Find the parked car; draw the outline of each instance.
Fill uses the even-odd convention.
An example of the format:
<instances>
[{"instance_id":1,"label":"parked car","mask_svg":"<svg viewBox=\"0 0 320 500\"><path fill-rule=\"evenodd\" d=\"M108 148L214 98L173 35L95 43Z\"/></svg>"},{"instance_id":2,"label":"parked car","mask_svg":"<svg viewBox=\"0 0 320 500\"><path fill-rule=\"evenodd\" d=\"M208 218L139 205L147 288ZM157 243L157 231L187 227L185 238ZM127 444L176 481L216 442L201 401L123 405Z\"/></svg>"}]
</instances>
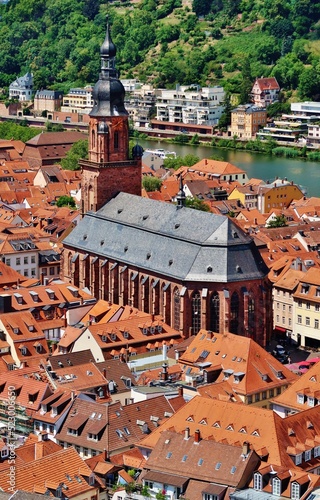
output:
<instances>
[{"instance_id":1,"label":"parked car","mask_svg":"<svg viewBox=\"0 0 320 500\"><path fill-rule=\"evenodd\" d=\"M280 345L277 345L273 351L273 355L276 356L287 354L283 346L279 344Z\"/></svg>"},{"instance_id":2,"label":"parked car","mask_svg":"<svg viewBox=\"0 0 320 500\"><path fill-rule=\"evenodd\" d=\"M277 345L273 351L272 352L273 356L277 359L283 364L289 363L288 362L289 354L290 353L286 351L282 345Z\"/></svg>"}]
</instances>

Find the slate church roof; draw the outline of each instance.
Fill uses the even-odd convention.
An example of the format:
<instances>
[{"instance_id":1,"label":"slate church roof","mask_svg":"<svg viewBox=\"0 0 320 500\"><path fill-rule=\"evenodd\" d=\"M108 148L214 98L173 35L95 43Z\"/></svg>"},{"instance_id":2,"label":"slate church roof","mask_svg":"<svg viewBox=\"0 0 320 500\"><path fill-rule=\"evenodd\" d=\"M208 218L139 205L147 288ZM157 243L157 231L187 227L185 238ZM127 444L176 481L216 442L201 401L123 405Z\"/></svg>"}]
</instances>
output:
<instances>
[{"instance_id":1,"label":"slate church roof","mask_svg":"<svg viewBox=\"0 0 320 500\"><path fill-rule=\"evenodd\" d=\"M227 217L164 203L124 193L120 193L96 213L88 212L75 229L64 239L64 245L87 253L96 255L142 269L147 273L156 273L183 280L195 281L218 282L243 281L263 278L267 273L267 269L251 238L245 234Z\"/></svg>"}]
</instances>

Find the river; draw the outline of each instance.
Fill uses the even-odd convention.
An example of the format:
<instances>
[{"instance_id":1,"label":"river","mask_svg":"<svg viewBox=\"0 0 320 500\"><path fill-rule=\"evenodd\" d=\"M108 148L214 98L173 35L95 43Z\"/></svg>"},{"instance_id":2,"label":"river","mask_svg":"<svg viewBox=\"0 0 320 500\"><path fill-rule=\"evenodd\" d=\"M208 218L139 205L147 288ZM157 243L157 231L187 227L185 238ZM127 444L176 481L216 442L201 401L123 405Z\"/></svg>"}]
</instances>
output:
<instances>
[{"instance_id":1,"label":"river","mask_svg":"<svg viewBox=\"0 0 320 500\"><path fill-rule=\"evenodd\" d=\"M204 146L181 145L159 141L139 140L139 144L145 149L150 148L154 149L161 148L171 151L175 151L179 156L184 156L191 154L198 156L200 159L212 156L223 161L227 161L246 171L249 178L256 178L273 181L276 177L285 178L303 187L306 191L308 197L315 196L320 197L320 162L311 161L307 161L300 159L290 159L236 150L230 150Z\"/></svg>"}]
</instances>

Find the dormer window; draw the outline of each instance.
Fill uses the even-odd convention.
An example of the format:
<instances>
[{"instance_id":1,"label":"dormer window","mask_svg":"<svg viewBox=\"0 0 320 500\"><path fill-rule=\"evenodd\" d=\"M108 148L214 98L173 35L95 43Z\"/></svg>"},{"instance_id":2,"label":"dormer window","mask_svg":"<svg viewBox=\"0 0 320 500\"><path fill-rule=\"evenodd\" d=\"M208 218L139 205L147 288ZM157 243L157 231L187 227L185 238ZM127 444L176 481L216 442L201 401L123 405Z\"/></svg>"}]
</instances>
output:
<instances>
[{"instance_id":1,"label":"dormer window","mask_svg":"<svg viewBox=\"0 0 320 500\"><path fill-rule=\"evenodd\" d=\"M296 482L292 482L291 485L291 499L294 500L299 500L300 498L300 484Z\"/></svg>"},{"instance_id":2,"label":"dormer window","mask_svg":"<svg viewBox=\"0 0 320 500\"><path fill-rule=\"evenodd\" d=\"M34 292L35 291L30 291L30 294L34 302L38 302L39 298L38 293Z\"/></svg>"},{"instance_id":3,"label":"dormer window","mask_svg":"<svg viewBox=\"0 0 320 500\"><path fill-rule=\"evenodd\" d=\"M67 430L67 434L75 436L79 435L78 434L78 430L76 429L68 428Z\"/></svg>"},{"instance_id":4,"label":"dormer window","mask_svg":"<svg viewBox=\"0 0 320 500\"><path fill-rule=\"evenodd\" d=\"M311 450L306 450L304 454L304 458L306 462L307 461L311 460Z\"/></svg>"},{"instance_id":5,"label":"dormer window","mask_svg":"<svg viewBox=\"0 0 320 500\"><path fill-rule=\"evenodd\" d=\"M304 404L304 394L299 394L298 392L297 397L297 402L300 404Z\"/></svg>"},{"instance_id":6,"label":"dormer window","mask_svg":"<svg viewBox=\"0 0 320 500\"><path fill-rule=\"evenodd\" d=\"M309 395L307 399L308 405L308 406L313 407L314 407L315 402L314 397L310 396Z\"/></svg>"},{"instance_id":7,"label":"dormer window","mask_svg":"<svg viewBox=\"0 0 320 500\"><path fill-rule=\"evenodd\" d=\"M91 440L97 441L98 439L98 435L96 434L88 433L88 439Z\"/></svg>"},{"instance_id":8,"label":"dormer window","mask_svg":"<svg viewBox=\"0 0 320 500\"><path fill-rule=\"evenodd\" d=\"M302 453L301 453L295 456L295 463L296 465L300 465L302 462Z\"/></svg>"},{"instance_id":9,"label":"dormer window","mask_svg":"<svg viewBox=\"0 0 320 500\"><path fill-rule=\"evenodd\" d=\"M28 329L30 332L34 331L34 325L30 325L29 324Z\"/></svg>"},{"instance_id":10,"label":"dormer window","mask_svg":"<svg viewBox=\"0 0 320 500\"><path fill-rule=\"evenodd\" d=\"M309 291L310 286L307 284L303 283L301 287L301 293L303 294L307 294Z\"/></svg>"},{"instance_id":11,"label":"dormer window","mask_svg":"<svg viewBox=\"0 0 320 500\"><path fill-rule=\"evenodd\" d=\"M275 495L280 496L281 494L281 481L278 477L274 477L272 483L272 494Z\"/></svg>"},{"instance_id":12,"label":"dormer window","mask_svg":"<svg viewBox=\"0 0 320 500\"><path fill-rule=\"evenodd\" d=\"M240 382L244 376L245 374L242 372L237 372L233 374L234 378L234 383L240 383Z\"/></svg>"},{"instance_id":13,"label":"dormer window","mask_svg":"<svg viewBox=\"0 0 320 500\"><path fill-rule=\"evenodd\" d=\"M263 482L262 481L262 475L258 472L257 471L254 475L254 489L257 490L261 491L262 489Z\"/></svg>"}]
</instances>

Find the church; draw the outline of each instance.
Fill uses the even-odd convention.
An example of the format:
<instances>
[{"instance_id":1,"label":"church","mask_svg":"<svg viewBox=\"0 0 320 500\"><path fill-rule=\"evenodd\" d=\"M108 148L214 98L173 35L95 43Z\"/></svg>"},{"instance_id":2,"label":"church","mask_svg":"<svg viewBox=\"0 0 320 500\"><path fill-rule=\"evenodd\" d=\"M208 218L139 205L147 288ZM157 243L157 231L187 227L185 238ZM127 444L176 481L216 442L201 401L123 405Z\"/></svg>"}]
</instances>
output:
<instances>
[{"instance_id":1,"label":"church","mask_svg":"<svg viewBox=\"0 0 320 500\"><path fill-rule=\"evenodd\" d=\"M129 130L128 115L124 103L125 92L115 66L116 48L111 38L110 29L107 24L106 36L100 50L101 71L93 92L94 105L90 113L89 134L89 160L81 160L82 178L81 184L83 217L79 224L63 241L63 279L79 287L87 287L96 298L134 307L151 314L161 315L168 324L186 337L196 333L202 328L223 334L227 331L252 338L264 346L270 338L272 325L271 290L267 275L268 271L251 237L245 234L227 217L186 208L182 184L178 193L176 206L141 197L141 168L142 148L137 144L129 154Z\"/></svg>"}]
</instances>

